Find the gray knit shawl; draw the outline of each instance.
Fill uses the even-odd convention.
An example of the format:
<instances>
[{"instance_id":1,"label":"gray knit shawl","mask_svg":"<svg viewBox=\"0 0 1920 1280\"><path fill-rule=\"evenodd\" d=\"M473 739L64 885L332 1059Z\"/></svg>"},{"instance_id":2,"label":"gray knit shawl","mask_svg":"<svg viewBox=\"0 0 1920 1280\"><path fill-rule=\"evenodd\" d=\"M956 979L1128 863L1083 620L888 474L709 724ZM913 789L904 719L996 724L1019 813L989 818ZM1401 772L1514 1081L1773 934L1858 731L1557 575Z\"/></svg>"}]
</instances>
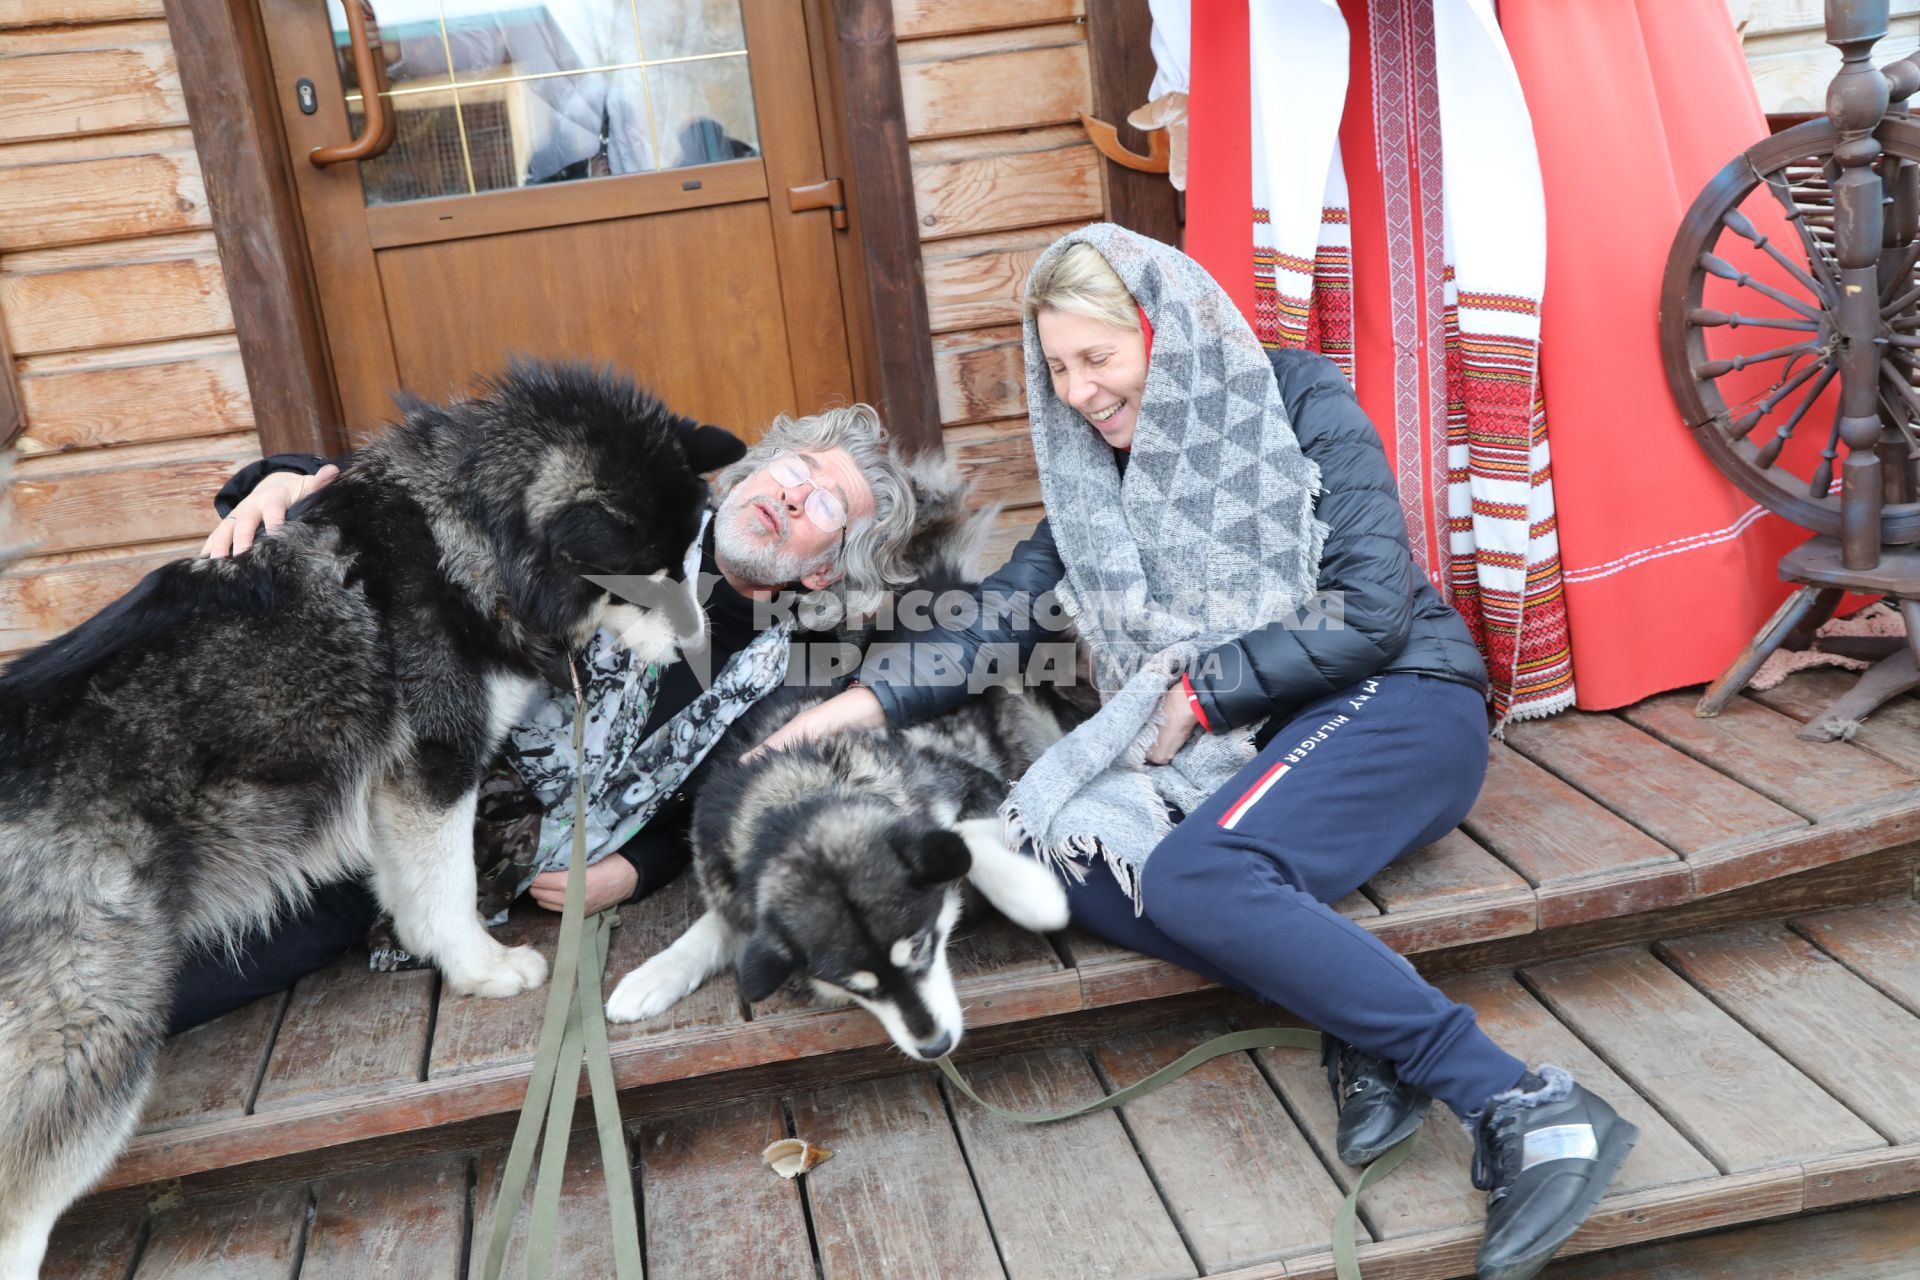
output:
<instances>
[{"instance_id":1,"label":"gray knit shawl","mask_svg":"<svg viewBox=\"0 0 1920 1280\"><path fill-rule=\"evenodd\" d=\"M1266 354L1232 301L1202 267L1180 252L1115 225L1097 224L1063 236L1037 261L1036 271L1077 241L1100 250L1148 316L1153 332L1150 362L1125 475L1110 448L1081 415L1055 397L1034 320L1025 321L1024 341L1030 425L1045 509L1066 573L1057 590L1093 658L1105 699L1102 709L1049 750L1020 780L1003 809L1010 835L1079 878L1092 857L1103 857L1138 906L1140 874L1152 849L1171 828L1170 805L1190 814L1253 757L1252 725L1233 732L1197 733L1167 767L1146 766L1143 758L1156 733L1159 703L1185 663L1226 641L1295 614L1314 592L1326 529L1313 511L1320 473L1298 446Z\"/></svg>"}]
</instances>

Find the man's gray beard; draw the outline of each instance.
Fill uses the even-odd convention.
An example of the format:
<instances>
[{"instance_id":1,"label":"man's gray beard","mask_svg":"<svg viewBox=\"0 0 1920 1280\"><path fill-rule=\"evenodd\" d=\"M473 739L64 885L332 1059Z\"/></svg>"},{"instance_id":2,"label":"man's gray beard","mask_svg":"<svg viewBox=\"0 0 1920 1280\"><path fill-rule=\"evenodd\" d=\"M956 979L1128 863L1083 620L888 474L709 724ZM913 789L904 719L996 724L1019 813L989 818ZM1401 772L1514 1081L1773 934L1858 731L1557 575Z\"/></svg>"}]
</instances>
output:
<instances>
[{"instance_id":1,"label":"man's gray beard","mask_svg":"<svg viewBox=\"0 0 1920 1280\"><path fill-rule=\"evenodd\" d=\"M715 528L715 554L721 568L732 575L765 588L778 588L799 582L802 577L832 564L832 552L812 562L777 545L762 543L742 528L741 514L748 504L735 493L723 503Z\"/></svg>"}]
</instances>

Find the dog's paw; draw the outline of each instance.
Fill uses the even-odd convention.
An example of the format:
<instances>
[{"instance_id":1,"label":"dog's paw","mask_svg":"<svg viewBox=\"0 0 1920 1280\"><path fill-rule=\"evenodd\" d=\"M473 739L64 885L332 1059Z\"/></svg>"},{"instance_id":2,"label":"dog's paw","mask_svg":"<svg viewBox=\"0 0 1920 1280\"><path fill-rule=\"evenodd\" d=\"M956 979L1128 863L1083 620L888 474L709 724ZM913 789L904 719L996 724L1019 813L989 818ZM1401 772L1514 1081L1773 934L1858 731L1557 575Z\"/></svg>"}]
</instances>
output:
<instances>
[{"instance_id":1,"label":"dog's paw","mask_svg":"<svg viewBox=\"0 0 1920 1280\"><path fill-rule=\"evenodd\" d=\"M1054 873L1030 858L1017 857L998 870L994 905L1013 923L1032 932L1045 933L1064 929L1069 923L1070 909L1066 890Z\"/></svg>"},{"instance_id":2,"label":"dog's paw","mask_svg":"<svg viewBox=\"0 0 1920 1280\"><path fill-rule=\"evenodd\" d=\"M812 1003L821 1008L840 1008L851 1007L855 1002L851 994L832 985L815 980L809 979L807 983L808 994Z\"/></svg>"},{"instance_id":3,"label":"dog's paw","mask_svg":"<svg viewBox=\"0 0 1920 1280\"><path fill-rule=\"evenodd\" d=\"M498 998L508 997L543 986L548 976L548 966L544 957L534 948L521 946L510 948L501 948L485 962L457 975L451 972L446 974L449 985L458 994Z\"/></svg>"},{"instance_id":4,"label":"dog's paw","mask_svg":"<svg viewBox=\"0 0 1920 1280\"><path fill-rule=\"evenodd\" d=\"M997 819L984 818L963 821L954 828L967 844L973 860L967 879L994 907L1015 924L1032 932L1053 932L1068 926L1070 911L1065 888L1054 873L1033 858L1008 848Z\"/></svg>"},{"instance_id":5,"label":"dog's paw","mask_svg":"<svg viewBox=\"0 0 1920 1280\"><path fill-rule=\"evenodd\" d=\"M697 988L704 977L676 962L676 958L663 953L649 960L623 977L606 1003L606 1016L612 1022L631 1022L651 1018L667 1011Z\"/></svg>"},{"instance_id":6,"label":"dog's paw","mask_svg":"<svg viewBox=\"0 0 1920 1280\"><path fill-rule=\"evenodd\" d=\"M619 643L633 653L640 662L648 664L670 664L678 659L679 649L675 632L662 611L623 610L622 620L632 617L618 634Z\"/></svg>"}]
</instances>

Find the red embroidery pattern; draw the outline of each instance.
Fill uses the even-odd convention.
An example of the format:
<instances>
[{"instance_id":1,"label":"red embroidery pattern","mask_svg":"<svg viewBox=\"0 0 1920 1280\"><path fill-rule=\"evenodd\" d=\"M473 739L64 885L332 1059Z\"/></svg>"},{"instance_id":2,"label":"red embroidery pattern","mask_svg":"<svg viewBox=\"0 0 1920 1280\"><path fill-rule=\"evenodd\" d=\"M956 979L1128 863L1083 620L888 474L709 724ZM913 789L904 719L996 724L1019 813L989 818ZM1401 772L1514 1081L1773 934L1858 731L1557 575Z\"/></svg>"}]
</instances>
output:
<instances>
[{"instance_id":1,"label":"red embroidery pattern","mask_svg":"<svg viewBox=\"0 0 1920 1280\"><path fill-rule=\"evenodd\" d=\"M1351 381L1353 374L1353 311L1350 249L1345 243L1320 243L1312 260L1256 244L1254 250L1255 334L1269 348L1304 348L1326 354ZM1322 227L1346 227L1348 210L1329 206L1321 212ZM1261 226L1269 222L1268 210L1254 208L1254 223Z\"/></svg>"},{"instance_id":2,"label":"red embroidery pattern","mask_svg":"<svg viewBox=\"0 0 1920 1280\"><path fill-rule=\"evenodd\" d=\"M1313 287L1314 261L1294 255L1285 254L1256 242L1253 251L1254 277L1254 330L1257 338L1268 348L1310 347L1310 298ZM1270 211L1256 207L1253 212L1256 226L1270 223Z\"/></svg>"},{"instance_id":3,"label":"red embroidery pattern","mask_svg":"<svg viewBox=\"0 0 1920 1280\"><path fill-rule=\"evenodd\" d=\"M1471 534L1481 520L1526 524L1528 551L1494 550L1477 536L1471 559L1456 556L1450 575L1455 605L1464 614L1494 673L1494 714L1503 719L1515 705L1561 699L1572 687L1572 664L1560 560L1554 542L1538 548L1539 540L1552 538L1558 527L1552 513L1532 523L1527 502L1474 496L1470 502L1470 516L1449 518L1449 533ZM1549 467L1532 465L1533 449L1546 438L1545 407L1535 384L1537 344L1510 336L1461 332L1458 308L1447 309L1449 443L1467 449L1469 478L1503 481L1502 493L1511 493L1518 481L1533 490L1550 481ZM1490 310L1527 315L1535 306L1530 300L1468 294L1460 297L1461 306L1497 302ZM1515 590L1494 586L1494 582L1516 582ZM1507 670L1514 673L1510 682L1496 677Z\"/></svg>"},{"instance_id":4,"label":"red embroidery pattern","mask_svg":"<svg viewBox=\"0 0 1920 1280\"><path fill-rule=\"evenodd\" d=\"M1354 376L1354 328L1350 246L1345 243L1328 243L1329 237L1323 229L1322 242L1317 248L1312 268L1312 298L1307 321L1305 346L1327 356L1351 382ZM1349 215L1346 208L1328 207L1322 210L1322 228L1347 227Z\"/></svg>"}]
</instances>

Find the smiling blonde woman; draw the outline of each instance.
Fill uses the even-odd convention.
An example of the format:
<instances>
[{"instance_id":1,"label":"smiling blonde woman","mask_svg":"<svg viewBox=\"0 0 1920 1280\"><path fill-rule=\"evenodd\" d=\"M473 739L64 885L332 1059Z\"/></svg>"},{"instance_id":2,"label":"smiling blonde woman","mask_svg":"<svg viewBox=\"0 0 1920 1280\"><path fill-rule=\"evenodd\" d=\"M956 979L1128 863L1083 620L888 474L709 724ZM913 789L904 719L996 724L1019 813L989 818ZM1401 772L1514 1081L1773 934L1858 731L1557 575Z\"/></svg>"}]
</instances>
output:
<instances>
[{"instance_id":1,"label":"smiling blonde woman","mask_svg":"<svg viewBox=\"0 0 1920 1280\"><path fill-rule=\"evenodd\" d=\"M1393 474L1374 430L1333 364L1302 350L1264 352L1235 307L1191 258L1117 227L1095 226L1065 236L1034 265L1024 301L1028 407L1046 518L981 591L1002 601L1058 593L1098 661L1102 709L1053 748L1017 783L1005 812L1012 836L1066 873L1075 924L1297 1013L1325 1030L1342 1159L1362 1165L1420 1125L1431 1096L1445 1101L1475 1134L1475 1183L1490 1192L1480 1276L1515 1280L1534 1275L1593 1209L1638 1132L1556 1066L1526 1067L1383 943L1329 906L1396 859L1451 831L1472 807L1487 770L1486 670L1463 621L1413 567ZM1045 609L979 609L972 627L934 631L902 650L871 651L856 687L788 728L783 740L855 725L912 724L958 704L969 688L945 675L1037 644Z\"/></svg>"}]
</instances>

